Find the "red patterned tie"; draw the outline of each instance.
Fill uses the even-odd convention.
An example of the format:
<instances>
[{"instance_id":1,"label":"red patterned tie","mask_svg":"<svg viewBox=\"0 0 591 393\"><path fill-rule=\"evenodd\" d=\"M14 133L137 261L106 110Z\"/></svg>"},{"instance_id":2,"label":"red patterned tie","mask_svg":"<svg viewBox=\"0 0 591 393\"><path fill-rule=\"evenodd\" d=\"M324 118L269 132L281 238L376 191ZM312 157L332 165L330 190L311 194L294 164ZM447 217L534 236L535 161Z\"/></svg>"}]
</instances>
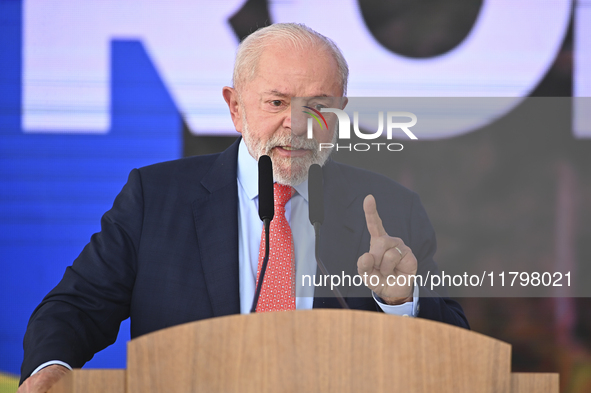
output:
<instances>
[{"instance_id":1,"label":"red patterned tie","mask_svg":"<svg viewBox=\"0 0 591 393\"><path fill-rule=\"evenodd\" d=\"M256 312L262 312L288 310L295 310L295 266L293 240L291 229L285 215L285 205L291 198L295 190L291 187L274 183L274 202L275 214L270 226L270 235L269 258ZM265 252L265 232L263 227L261 238L257 276L257 285Z\"/></svg>"}]
</instances>

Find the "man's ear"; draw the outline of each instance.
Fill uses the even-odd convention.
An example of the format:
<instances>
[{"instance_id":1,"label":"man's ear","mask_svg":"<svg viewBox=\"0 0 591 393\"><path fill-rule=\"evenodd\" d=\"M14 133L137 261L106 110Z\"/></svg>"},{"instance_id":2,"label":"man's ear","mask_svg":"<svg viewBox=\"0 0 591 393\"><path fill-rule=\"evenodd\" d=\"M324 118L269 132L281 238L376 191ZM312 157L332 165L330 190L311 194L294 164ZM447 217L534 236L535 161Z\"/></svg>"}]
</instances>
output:
<instances>
[{"instance_id":1,"label":"man's ear","mask_svg":"<svg viewBox=\"0 0 591 393\"><path fill-rule=\"evenodd\" d=\"M243 126L242 121L242 109L238 97L238 93L236 89L231 87L225 86L222 91L223 96L229 108L232 120L234 124L236 130L240 133L242 133Z\"/></svg>"},{"instance_id":2,"label":"man's ear","mask_svg":"<svg viewBox=\"0 0 591 393\"><path fill-rule=\"evenodd\" d=\"M348 99L347 97L343 97L343 101L342 102L343 104L341 109L344 109L348 103Z\"/></svg>"}]
</instances>

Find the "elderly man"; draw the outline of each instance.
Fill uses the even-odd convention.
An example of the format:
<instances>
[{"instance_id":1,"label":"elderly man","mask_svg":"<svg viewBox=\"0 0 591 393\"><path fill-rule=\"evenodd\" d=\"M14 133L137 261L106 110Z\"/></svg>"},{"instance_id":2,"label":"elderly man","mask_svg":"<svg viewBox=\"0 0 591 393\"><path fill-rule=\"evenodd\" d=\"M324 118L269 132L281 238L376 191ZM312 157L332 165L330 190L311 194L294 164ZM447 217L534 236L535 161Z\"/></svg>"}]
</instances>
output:
<instances>
[{"instance_id":1,"label":"elderly man","mask_svg":"<svg viewBox=\"0 0 591 393\"><path fill-rule=\"evenodd\" d=\"M271 227L271 248L275 247L280 256L269 261L269 276L265 276L258 311L340 307L334 298L305 296L276 296L280 286L274 283L314 258L313 248L308 246L310 225L307 221L307 171L312 163L324 164L326 213L323 231L340 235L326 237L323 255L335 255L343 270L377 277L366 290L368 297L351 296L345 299L351 308L428 318L466 327L467 322L459 305L407 280L407 286L382 285L388 276L407 276L438 272L432 259L435 249L434 232L416 194L386 178L330 161L327 153L318 151L318 143L332 141L335 119L329 117L330 125L311 141L292 129L292 97L336 97L341 109L346 103L347 65L340 51L332 41L304 26L295 24L277 24L258 30L242 42L237 52L232 87L223 87L223 94L236 129L243 138L221 154L182 159L133 170L112 208L103 216L101 232L95 234L60 282L46 297L33 313L24 340L25 351L20 392L44 392L71 367L80 367L96 353L114 342L122 320L131 317L131 336L135 337L170 326L212 317L249 312L260 267L262 224L258 217L257 160L265 153L272 158L277 199L283 197L281 213L289 222L280 229ZM292 248L289 240L278 248L274 240L278 236L293 237ZM378 214L376 202L381 206L396 200L395 206Z\"/></svg>"}]
</instances>

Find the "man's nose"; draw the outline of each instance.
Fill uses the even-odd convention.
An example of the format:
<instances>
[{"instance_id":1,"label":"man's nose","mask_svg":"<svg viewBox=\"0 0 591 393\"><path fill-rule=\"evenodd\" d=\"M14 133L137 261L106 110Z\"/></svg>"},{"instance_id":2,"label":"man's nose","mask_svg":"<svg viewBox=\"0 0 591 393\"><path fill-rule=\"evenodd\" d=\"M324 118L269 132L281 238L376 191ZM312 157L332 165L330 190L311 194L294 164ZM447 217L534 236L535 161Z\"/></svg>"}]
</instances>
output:
<instances>
[{"instance_id":1,"label":"man's nose","mask_svg":"<svg viewBox=\"0 0 591 393\"><path fill-rule=\"evenodd\" d=\"M307 126L309 117L301 110L296 110L293 106L289 116L289 121L291 132L293 136L301 137L305 137L307 133Z\"/></svg>"},{"instance_id":2,"label":"man's nose","mask_svg":"<svg viewBox=\"0 0 591 393\"><path fill-rule=\"evenodd\" d=\"M282 126L287 129L291 129L292 127L292 117L291 108L287 111L286 112L285 117L283 121Z\"/></svg>"}]
</instances>

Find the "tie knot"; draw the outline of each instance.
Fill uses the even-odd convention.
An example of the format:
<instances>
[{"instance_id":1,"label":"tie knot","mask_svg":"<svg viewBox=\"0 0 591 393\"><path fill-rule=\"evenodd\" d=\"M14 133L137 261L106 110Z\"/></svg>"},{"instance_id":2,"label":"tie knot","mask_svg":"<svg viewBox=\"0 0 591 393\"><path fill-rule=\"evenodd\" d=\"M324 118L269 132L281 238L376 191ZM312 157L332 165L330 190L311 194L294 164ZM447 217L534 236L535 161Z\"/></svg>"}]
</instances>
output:
<instances>
[{"instance_id":1,"label":"tie knot","mask_svg":"<svg viewBox=\"0 0 591 393\"><path fill-rule=\"evenodd\" d=\"M284 208L286 203L290 200L293 195L295 191L293 187L276 183L274 183L274 203L275 207L280 208Z\"/></svg>"}]
</instances>

